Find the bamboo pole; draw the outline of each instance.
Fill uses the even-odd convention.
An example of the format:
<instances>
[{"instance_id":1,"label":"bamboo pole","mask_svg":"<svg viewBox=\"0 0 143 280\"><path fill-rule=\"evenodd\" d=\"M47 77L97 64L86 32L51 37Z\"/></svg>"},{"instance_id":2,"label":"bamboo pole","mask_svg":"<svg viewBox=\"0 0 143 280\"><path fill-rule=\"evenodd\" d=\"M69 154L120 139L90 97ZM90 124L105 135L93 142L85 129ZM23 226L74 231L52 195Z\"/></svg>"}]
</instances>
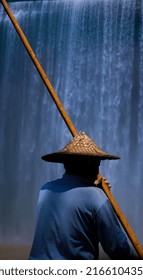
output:
<instances>
[{"instance_id":1,"label":"bamboo pole","mask_svg":"<svg viewBox=\"0 0 143 280\"><path fill-rule=\"evenodd\" d=\"M59 111L64 120L68 127L70 131L73 136L78 133L77 132L76 129L71 121L64 108L52 85L47 76L41 65L38 60L35 54L26 37L23 32L14 16L7 3L5 0L1 0L1 2L12 23L14 26L24 45L31 58L39 73L45 85L49 92Z\"/></svg>"},{"instance_id":2,"label":"bamboo pole","mask_svg":"<svg viewBox=\"0 0 143 280\"><path fill-rule=\"evenodd\" d=\"M143 248L139 242L131 227L128 222L120 208L113 196L110 190L107 186L107 185L102 178L102 188L106 195L110 201L117 216L122 225L128 236L135 249L137 253L141 260L142 258L143 260Z\"/></svg>"},{"instance_id":3,"label":"bamboo pole","mask_svg":"<svg viewBox=\"0 0 143 280\"><path fill-rule=\"evenodd\" d=\"M5 0L0 0L4 8L12 23L15 28L25 47L32 60L38 71L45 85L49 92L59 111L64 120L68 127L72 135L75 136L77 133L77 131L66 112L56 93L47 76L45 72L39 62L28 41L14 16L7 3ZM134 247L140 259L143 259L143 249L134 233L123 214L116 201L110 191L107 184L102 179L102 188L106 194L110 201L118 218L126 232ZM98 176L101 176L100 172Z\"/></svg>"}]
</instances>

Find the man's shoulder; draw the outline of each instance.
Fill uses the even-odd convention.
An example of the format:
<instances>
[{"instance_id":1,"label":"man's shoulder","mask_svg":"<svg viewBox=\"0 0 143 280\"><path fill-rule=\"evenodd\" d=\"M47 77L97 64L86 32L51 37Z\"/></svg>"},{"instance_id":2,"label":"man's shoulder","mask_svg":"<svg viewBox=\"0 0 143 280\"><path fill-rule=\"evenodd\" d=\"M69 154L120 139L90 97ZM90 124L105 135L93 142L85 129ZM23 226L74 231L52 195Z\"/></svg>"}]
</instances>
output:
<instances>
[{"instance_id":1,"label":"man's shoulder","mask_svg":"<svg viewBox=\"0 0 143 280\"><path fill-rule=\"evenodd\" d=\"M55 180L51 181L45 183L41 188L41 190L46 190L51 189L54 185L58 185L60 179Z\"/></svg>"},{"instance_id":2,"label":"man's shoulder","mask_svg":"<svg viewBox=\"0 0 143 280\"><path fill-rule=\"evenodd\" d=\"M107 200L107 197L102 189L98 187L94 186L88 186L86 189L87 194L89 194L89 195L94 202L95 198L96 200L97 201L102 204Z\"/></svg>"}]
</instances>

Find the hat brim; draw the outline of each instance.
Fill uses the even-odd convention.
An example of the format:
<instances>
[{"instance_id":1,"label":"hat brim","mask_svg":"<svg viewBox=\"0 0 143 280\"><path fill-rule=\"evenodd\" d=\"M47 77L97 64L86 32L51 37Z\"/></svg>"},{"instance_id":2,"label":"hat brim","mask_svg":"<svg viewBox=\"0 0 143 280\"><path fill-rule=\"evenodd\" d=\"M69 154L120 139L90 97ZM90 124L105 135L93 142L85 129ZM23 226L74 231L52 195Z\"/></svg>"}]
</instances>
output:
<instances>
[{"instance_id":1,"label":"hat brim","mask_svg":"<svg viewBox=\"0 0 143 280\"><path fill-rule=\"evenodd\" d=\"M61 152L55 152L57 153L53 153L44 155L41 157L44 161L51 162L63 163L67 161L80 159L80 158L84 160L84 159L86 160L88 158L94 161L98 160L96 159L103 160L116 160L121 158L118 156L107 154L99 154L101 153L95 154L83 154L73 153L67 152L69 153Z\"/></svg>"}]
</instances>

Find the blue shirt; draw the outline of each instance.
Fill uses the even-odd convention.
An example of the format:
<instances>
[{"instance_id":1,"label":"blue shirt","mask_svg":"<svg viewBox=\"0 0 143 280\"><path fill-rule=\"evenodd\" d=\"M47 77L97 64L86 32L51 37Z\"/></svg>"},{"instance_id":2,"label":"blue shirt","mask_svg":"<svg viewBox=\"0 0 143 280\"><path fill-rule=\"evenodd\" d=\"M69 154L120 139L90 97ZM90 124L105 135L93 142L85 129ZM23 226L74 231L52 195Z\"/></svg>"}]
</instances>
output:
<instances>
[{"instance_id":1,"label":"blue shirt","mask_svg":"<svg viewBox=\"0 0 143 280\"><path fill-rule=\"evenodd\" d=\"M87 180L82 177L70 175L64 175L63 178L48 183L43 186L40 192L38 205L37 224L33 243L30 255L30 259L45 260L43 259L54 260L91 260L98 259L99 255L99 241L107 255L112 259L130 259L131 255L130 248L128 244L127 239L118 222L109 201L103 191L97 187L87 185Z\"/></svg>"}]
</instances>

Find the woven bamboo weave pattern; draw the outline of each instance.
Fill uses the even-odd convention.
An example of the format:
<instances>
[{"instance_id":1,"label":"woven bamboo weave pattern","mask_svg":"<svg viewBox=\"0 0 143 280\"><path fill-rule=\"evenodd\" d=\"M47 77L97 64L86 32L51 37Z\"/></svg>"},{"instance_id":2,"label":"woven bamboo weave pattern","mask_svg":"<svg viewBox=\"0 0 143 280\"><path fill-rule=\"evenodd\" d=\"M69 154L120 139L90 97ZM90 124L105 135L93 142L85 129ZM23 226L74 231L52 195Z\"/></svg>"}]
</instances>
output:
<instances>
[{"instance_id":1,"label":"woven bamboo weave pattern","mask_svg":"<svg viewBox=\"0 0 143 280\"><path fill-rule=\"evenodd\" d=\"M69 158L69 157L73 159L75 156L75 158L80 157L89 157L93 159L100 158L101 160L108 159L119 159L119 157L114 155L111 155L107 153L98 147L94 142L85 132L81 131L82 132L77 133L75 137L73 138L69 144L68 144L62 149L57 152L50 154L44 155L42 158L43 160L51 162L63 162Z\"/></svg>"}]
</instances>

